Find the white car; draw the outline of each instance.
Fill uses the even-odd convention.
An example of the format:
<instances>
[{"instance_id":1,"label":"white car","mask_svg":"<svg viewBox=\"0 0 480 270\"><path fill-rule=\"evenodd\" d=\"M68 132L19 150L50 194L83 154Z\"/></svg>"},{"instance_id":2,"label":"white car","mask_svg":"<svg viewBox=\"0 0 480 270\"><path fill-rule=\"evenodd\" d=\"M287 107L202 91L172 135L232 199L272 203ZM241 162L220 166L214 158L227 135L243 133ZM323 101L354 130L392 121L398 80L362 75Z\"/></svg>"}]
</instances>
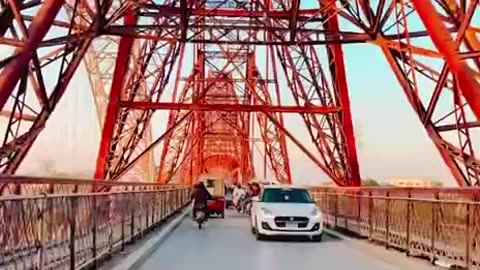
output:
<instances>
[{"instance_id":1,"label":"white car","mask_svg":"<svg viewBox=\"0 0 480 270\"><path fill-rule=\"evenodd\" d=\"M315 241L322 241L323 221L322 213L311 197L307 189L298 187L288 186L266 186L259 198L254 198L251 214L251 223L252 231L256 236L257 240L261 240L266 236L306 236Z\"/></svg>"}]
</instances>

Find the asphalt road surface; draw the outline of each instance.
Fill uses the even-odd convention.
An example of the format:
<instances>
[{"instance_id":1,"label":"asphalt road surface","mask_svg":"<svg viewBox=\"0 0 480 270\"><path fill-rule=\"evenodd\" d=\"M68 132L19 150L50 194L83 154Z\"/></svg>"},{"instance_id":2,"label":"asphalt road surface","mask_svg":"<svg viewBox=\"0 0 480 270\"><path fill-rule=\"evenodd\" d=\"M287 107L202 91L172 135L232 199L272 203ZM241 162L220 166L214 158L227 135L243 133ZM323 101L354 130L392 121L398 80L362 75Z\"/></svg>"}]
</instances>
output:
<instances>
[{"instance_id":1,"label":"asphalt road surface","mask_svg":"<svg viewBox=\"0 0 480 270\"><path fill-rule=\"evenodd\" d=\"M248 218L229 212L225 219L211 219L203 230L198 230L195 223L188 216L176 230L144 263L140 269L144 270L157 269L182 270L202 269L215 270L288 270L297 269L306 270L331 269L374 270L438 269L423 261L413 261L397 251L389 251L361 240L347 240L325 235L323 242L318 243L306 241L280 239L276 240L257 241L250 231Z\"/></svg>"}]
</instances>

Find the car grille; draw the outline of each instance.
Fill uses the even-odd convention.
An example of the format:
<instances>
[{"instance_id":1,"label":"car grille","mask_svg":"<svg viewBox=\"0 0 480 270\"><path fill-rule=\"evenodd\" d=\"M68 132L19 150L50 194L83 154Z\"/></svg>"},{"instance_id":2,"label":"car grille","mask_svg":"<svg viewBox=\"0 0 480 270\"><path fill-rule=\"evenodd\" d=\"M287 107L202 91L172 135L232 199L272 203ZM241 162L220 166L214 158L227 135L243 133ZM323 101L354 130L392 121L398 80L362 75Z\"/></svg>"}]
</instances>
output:
<instances>
[{"instance_id":1,"label":"car grille","mask_svg":"<svg viewBox=\"0 0 480 270\"><path fill-rule=\"evenodd\" d=\"M275 217L274 221L277 227L286 227L286 223L288 222L297 223L297 227L300 228L306 228L308 224L309 220L309 218L308 217L292 216L277 216L279 217Z\"/></svg>"},{"instance_id":2,"label":"car grille","mask_svg":"<svg viewBox=\"0 0 480 270\"><path fill-rule=\"evenodd\" d=\"M275 222L308 222L309 220L309 218L308 217L294 216L278 216L274 218Z\"/></svg>"}]
</instances>

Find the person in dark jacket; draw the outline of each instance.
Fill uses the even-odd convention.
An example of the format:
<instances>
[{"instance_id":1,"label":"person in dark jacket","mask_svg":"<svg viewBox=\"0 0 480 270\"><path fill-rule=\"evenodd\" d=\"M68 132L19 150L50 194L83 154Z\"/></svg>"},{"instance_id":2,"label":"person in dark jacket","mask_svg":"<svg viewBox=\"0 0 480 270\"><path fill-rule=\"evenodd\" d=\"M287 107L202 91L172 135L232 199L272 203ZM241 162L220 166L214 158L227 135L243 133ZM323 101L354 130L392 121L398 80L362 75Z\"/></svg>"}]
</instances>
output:
<instances>
[{"instance_id":1,"label":"person in dark jacket","mask_svg":"<svg viewBox=\"0 0 480 270\"><path fill-rule=\"evenodd\" d=\"M196 216L196 212L197 210L201 210L205 211L206 216L208 217L207 209L206 208L208 200L211 200L212 198L211 194L208 191L203 183L204 182L200 182L194 186L194 190L192 193L191 198L192 198L194 202L193 207L193 217L195 220Z\"/></svg>"},{"instance_id":2,"label":"person in dark jacket","mask_svg":"<svg viewBox=\"0 0 480 270\"><path fill-rule=\"evenodd\" d=\"M261 188L259 184L257 183L252 183L251 186L251 195L252 197L256 197L260 195L261 192Z\"/></svg>"}]
</instances>

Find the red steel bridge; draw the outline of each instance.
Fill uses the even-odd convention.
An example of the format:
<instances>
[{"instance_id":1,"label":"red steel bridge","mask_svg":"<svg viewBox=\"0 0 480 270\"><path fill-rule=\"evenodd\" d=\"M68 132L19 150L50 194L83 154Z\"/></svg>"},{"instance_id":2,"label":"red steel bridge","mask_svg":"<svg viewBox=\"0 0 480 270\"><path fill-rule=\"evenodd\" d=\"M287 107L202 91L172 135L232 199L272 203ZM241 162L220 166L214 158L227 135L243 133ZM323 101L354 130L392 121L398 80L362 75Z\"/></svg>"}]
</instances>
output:
<instances>
[{"instance_id":1,"label":"red steel bridge","mask_svg":"<svg viewBox=\"0 0 480 270\"><path fill-rule=\"evenodd\" d=\"M326 224L413 255L472 269L480 267L478 243L480 166L476 153L480 111L480 0L109 0L0 0L0 100L3 143L0 152L0 269L77 269L97 265L100 259L140 237L178 213L189 203L189 187L205 174L220 175L234 182L244 183L267 176L282 183L297 183L292 171L291 147L295 147L338 187L332 188L311 187L326 215ZM347 46L369 46L378 48L410 105L458 187L429 189L379 188L362 187L349 92L347 61L356 61L343 55ZM95 165L88 180L25 176L21 171L37 139L62 110L57 108L63 97L74 91L89 92L94 102L100 132ZM287 125L287 115L296 115L298 120L294 125ZM259 152L263 169L256 168L255 156ZM77 78L85 82L89 89L71 83ZM364 63L366 70L377 63ZM77 122L64 116L63 122Z\"/></svg>"}]
</instances>

